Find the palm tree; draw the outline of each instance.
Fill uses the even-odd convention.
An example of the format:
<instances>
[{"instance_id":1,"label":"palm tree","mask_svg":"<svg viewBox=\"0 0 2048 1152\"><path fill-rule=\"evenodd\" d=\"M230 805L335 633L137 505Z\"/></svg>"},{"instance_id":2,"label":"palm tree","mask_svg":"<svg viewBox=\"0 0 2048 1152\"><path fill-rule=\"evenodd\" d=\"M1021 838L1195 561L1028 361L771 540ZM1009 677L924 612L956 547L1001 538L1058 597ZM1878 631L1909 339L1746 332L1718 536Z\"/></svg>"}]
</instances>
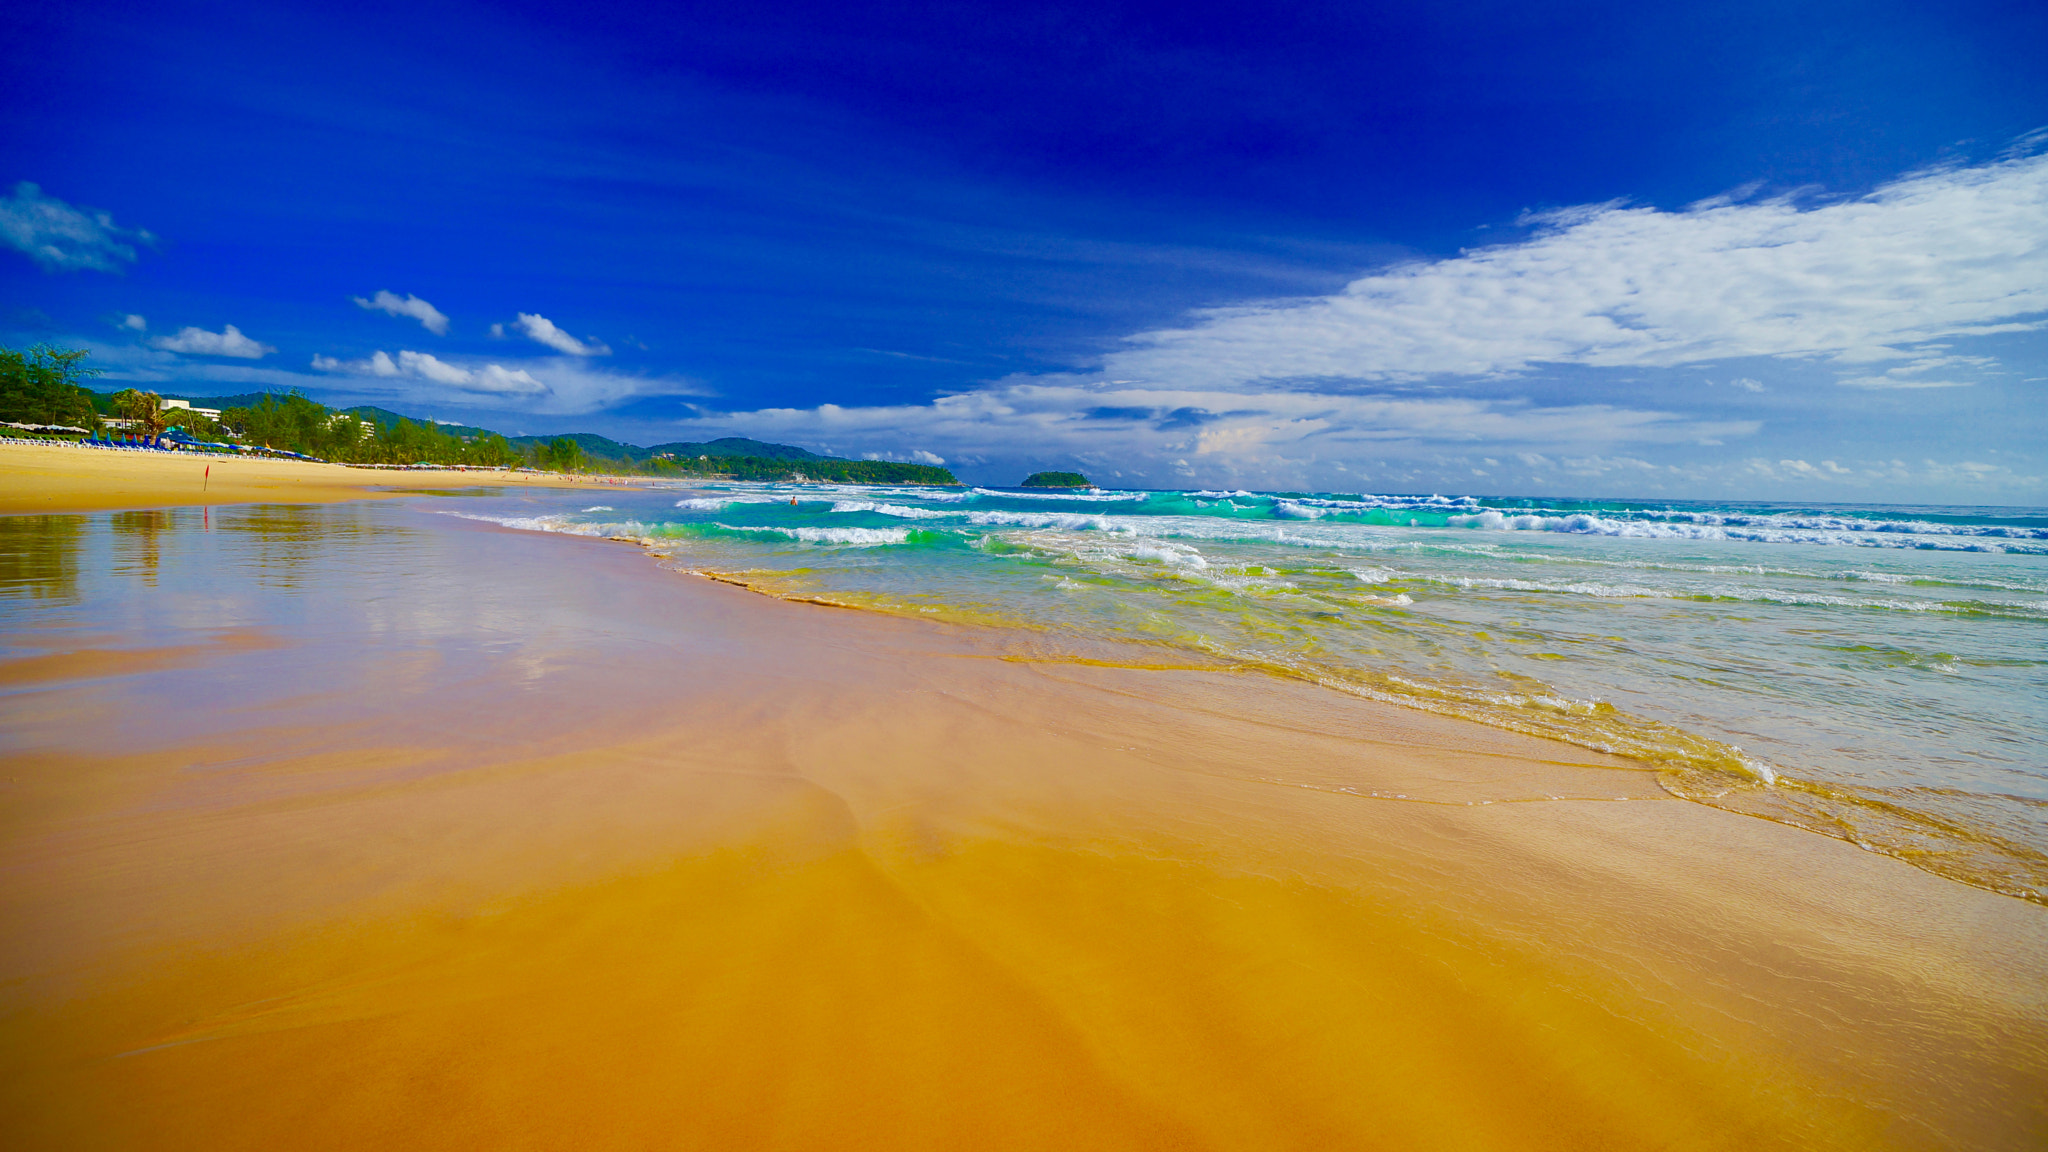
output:
<instances>
[{"instance_id":1,"label":"palm tree","mask_svg":"<svg viewBox=\"0 0 2048 1152\"><path fill-rule=\"evenodd\" d=\"M160 396L156 393L130 389L114 395L113 399L117 409L123 417L134 422L152 446L156 445L169 423Z\"/></svg>"}]
</instances>

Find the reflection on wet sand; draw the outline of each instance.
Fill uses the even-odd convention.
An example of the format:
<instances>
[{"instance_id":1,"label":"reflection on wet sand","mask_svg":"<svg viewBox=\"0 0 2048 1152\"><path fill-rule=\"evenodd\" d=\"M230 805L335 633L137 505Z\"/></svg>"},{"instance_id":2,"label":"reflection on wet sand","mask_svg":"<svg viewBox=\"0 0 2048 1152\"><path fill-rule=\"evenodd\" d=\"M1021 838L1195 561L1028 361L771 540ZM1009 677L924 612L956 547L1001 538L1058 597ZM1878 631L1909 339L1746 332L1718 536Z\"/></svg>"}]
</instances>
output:
<instances>
[{"instance_id":1,"label":"reflection on wet sand","mask_svg":"<svg viewBox=\"0 0 2048 1152\"><path fill-rule=\"evenodd\" d=\"M87 521L85 516L0 516L0 596L65 601L76 600L80 545Z\"/></svg>"},{"instance_id":2,"label":"reflection on wet sand","mask_svg":"<svg viewBox=\"0 0 2048 1152\"><path fill-rule=\"evenodd\" d=\"M985 634L791 605L656 570L635 548L512 533L385 505L256 519L210 536L189 515L159 530L158 595L87 566L72 577L82 619L124 603L155 646L200 645L230 619L256 631L150 668L53 670L0 695L8 799L0 830L0 1123L9 1147L295 1148L1899 1148L2039 1146L2048 1026L2040 1001L2048 912L1778 825L1662 798L1652 773L1581 750L1227 672L1119 667L1109 647L1069 660ZM0 601L0 623L20 628L43 604Z\"/></svg>"},{"instance_id":3,"label":"reflection on wet sand","mask_svg":"<svg viewBox=\"0 0 2048 1152\"><path fill-rule=\"evenodd\" d=\"M315 505L263 504L217 510L212 516L213 527L243 540L246 550L237 560L247 564L261 586L279 589L301 589L318 550L364 537L377 532L402 533L406 530L388 524L374 529L364 506L347 504L332 509Z\"/></svg>"},{"instance_id":4,"label":"reflection on wet sand","mask_svg":"<svg viewBox=\"0 0 2048 1152\"><path fill-rule=\"evenodd\" d=\"M180 511L171 509L153 509L112 513L108 518L108 524L113 533L115 570L119 574L137 576L146 587L155 587L161 555L161 536L176 526Z\"/></svg>"}]
</instances>

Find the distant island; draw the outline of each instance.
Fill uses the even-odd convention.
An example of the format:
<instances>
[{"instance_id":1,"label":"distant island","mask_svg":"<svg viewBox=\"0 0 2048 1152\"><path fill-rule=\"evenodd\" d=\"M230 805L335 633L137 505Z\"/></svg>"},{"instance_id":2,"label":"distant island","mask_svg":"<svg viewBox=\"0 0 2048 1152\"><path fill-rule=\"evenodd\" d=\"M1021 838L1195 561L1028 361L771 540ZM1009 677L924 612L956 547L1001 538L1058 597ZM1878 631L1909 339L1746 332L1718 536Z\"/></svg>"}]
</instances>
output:
<instances>
[{"instance_id":1,"label":"distant island","mask_svg":"<svg viewBox=\"0 0 2048 1152\"><path fill-rule=\"evenodd\" d=\"M1040 471L1032 474L1023 481L1021 487L1092 487L1092 483L1079 473L1059 471Z\"/></svg>"}]
</instances>

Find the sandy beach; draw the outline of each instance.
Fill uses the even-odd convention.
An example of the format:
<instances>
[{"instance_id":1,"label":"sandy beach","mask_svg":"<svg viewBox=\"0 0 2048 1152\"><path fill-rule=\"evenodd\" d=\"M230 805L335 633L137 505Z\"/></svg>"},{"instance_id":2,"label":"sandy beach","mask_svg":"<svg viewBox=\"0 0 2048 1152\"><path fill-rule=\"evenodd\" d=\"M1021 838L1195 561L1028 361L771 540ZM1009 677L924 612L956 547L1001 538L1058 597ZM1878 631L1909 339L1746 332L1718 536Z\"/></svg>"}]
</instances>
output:
<instances>
[{"instance_id":1,"label":"sandy beach","mask_svg":"<svg viewBox=\"0 0 2048 1152\"><path fill-rule=\"evenodd\" d=\"M373 469L284 459L93 448L64 444L39 444L0 441L0 514L84 512L147 507L217 505L264 501L313 502L370 498L426 489L493 487L603 487L622 482L621 478L499 471Z\"/></svg>"},{"instance_id":2,"label":"sandy beach","mask_svg":"<svg viewBox=\"0 0 2048 1152\"><path fill-rule=\"evenodd\" d=\"M7 630L0 877L0 1129L15 1148L2032 1148L2048 1135L2048 908L1963 886L1834 839L1672 798L1633 761L1141 651L791 603L661 569L630 544L524 533L433 512L460 501L385 500L0 520Z\"/></svg>"}]
</instances>

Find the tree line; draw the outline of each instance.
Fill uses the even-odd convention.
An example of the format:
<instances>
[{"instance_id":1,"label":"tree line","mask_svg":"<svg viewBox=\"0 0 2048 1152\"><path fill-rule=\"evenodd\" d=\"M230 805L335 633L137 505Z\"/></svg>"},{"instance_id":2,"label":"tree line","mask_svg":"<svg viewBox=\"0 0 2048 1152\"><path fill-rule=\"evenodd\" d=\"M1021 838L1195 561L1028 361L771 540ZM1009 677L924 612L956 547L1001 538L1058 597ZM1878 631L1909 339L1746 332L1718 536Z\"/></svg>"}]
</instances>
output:
<instances>
[{"instance_id":1,"label":"tree line","mask_svg":"<svg viewBox=\"0 0 2048 1152\"><path fill-rule=\"evenodd\" d=\"M477 467L534 467L549 471L631 473L682 478L720 478L740 480L807 480L848 483L957 484L952 472L940 467L883 461L812 458L797 460L747 456L616 458L594 455L570 437L514 442L494 432L459 437L428 421L379 421L332 409L293 390L267 394L251 404L224 409L218 422L192 410L165 406L157 393L133 389L102 395L83 386L100 371L84 363L87 352L39 345L20 351L0 347L0 422L76 428L93 437L106 436L109 417L126 421L128 434L153 443L174 430L191 440L263 447L339 463L459 465Z\"/></svg>"}]
</instances>

